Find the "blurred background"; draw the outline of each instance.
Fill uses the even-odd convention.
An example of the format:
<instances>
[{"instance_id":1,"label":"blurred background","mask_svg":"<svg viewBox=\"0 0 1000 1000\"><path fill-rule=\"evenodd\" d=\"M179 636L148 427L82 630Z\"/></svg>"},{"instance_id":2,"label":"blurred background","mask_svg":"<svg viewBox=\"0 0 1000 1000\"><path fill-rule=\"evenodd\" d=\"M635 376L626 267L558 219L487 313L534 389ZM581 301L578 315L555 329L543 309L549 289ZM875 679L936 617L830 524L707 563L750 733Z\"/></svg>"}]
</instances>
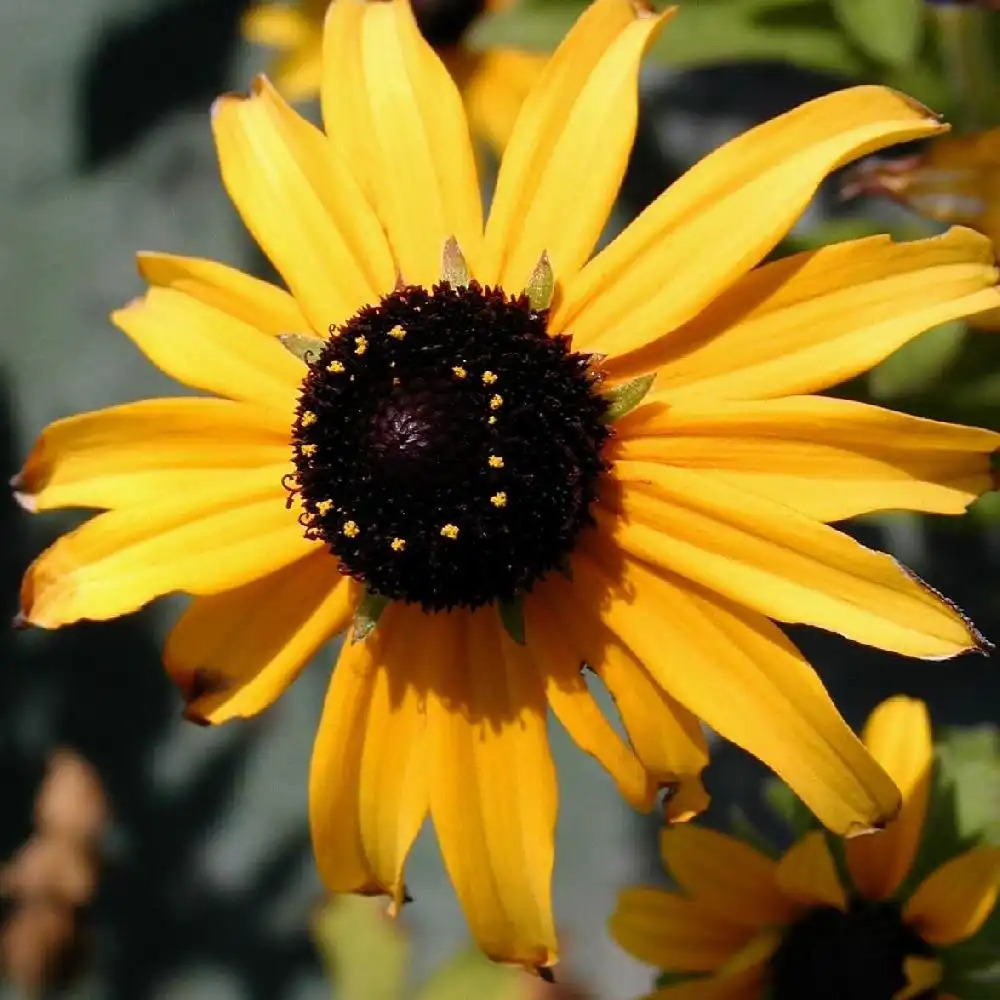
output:
<instances>
[{"instance_id":1,"label":"blurred background","mask_svg":"<svg viewBox=\"0 0 1000 1000\"><path fill-rule=\"evenodd\" d=\"M47 995L116 1000L312 1000L332 995L308 928L321 896L306 830L306 775L311 745L334 650L327 648L278 706L257 720L203 730L181 720L181 701L159 667L159 649L179 605L170 599L124 621L46 632L3 630L0 681L0 890L0 972ZM208 106L220 91L243 89L269 53L241 42L239 26L247 0L0 0L0 455L8 475L15 473L38 432L52 419L113 403L178 392L109 324L107 313L143 291L132 262L135 250L152 249L209 257L266 275L219 182L208 122ZM656 196L684 168L734 133L822 93L862 79L892 82L975 129L1000 121L989 73L968 79L956 67L978 66L982 50L953 49L933 10L917 0L687 0L644 72L640 136L610 234ZM576 981L592 996L620 1000L647 991L652 972L616 949L603 928L620 886L659 881L654 817L638 817L620 802L607 777L558 731L553 736L562 789L555 897L566 953L559 975ZM970 657L945 666L900 660L821 635L796 631L795 635L854 726L882 698L898 690L927 698L936 724L996 723L1000 712L1000 675L993 660ZM932 333L847 392L915 412L1000 427L1000 355L994 335L955 325ZM988 636L1000 637L1000 533L987 502L964 520L888 515L850 528L867 542L890 550L965 609ZM424 832L410 865L413 978L419 979L466 942L462 919L430 835ZM833 178L780 252L879 230L914 236L936 227L882 197L842 200L843 178ZM580 8L567 0L534 0L478 25L471 42L549 48ZM20 575L30 560L73 520L55 514L33 520L4 498L0 576L4 607L13 617ZM724 824L735 806L761 821L761 768L727 745L719 745L707 777L715 820ZM69 921L25 926L15 903L35 868L66 870L76 893ZM80 850L53 861L39 845L67 809ZM36 967L40 947L54 940L70 942L61 969ZM0 996L20 995L9 980Z\"/></svg>"}]
</instances>

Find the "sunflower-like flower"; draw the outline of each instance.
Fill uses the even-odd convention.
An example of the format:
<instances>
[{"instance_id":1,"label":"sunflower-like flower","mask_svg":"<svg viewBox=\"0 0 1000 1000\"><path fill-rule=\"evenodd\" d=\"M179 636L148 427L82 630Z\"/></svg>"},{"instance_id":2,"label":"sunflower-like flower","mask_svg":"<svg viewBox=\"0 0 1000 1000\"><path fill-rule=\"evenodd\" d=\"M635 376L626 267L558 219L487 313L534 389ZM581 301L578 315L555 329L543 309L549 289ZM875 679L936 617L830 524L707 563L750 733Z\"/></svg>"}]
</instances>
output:
<instances>
[{"instance_id":1,"label":"sunflower-like flower","mask_svg":"<svg viewBox=\"0 0 1000 1000\"><path fill-rule=\"evenodd\" d=\"M883 831L844 843L847 878L842 879L824 833L809 832L776 861L740 840L691 824L663 830L660 850L665 864L681 892L650 888L625 889L610 922L612 936L633 955L671 972L690 974L690 978L661 988L651 995L658 1000L800 1000L815 998L830 1000L945 1000L943 951L976 935L994 908L1000 883L1000 848L979 844L944 863L921 881L906 898L899 898L917 855L930 796L933 754L930 724L924 703L897 695L878 706L865 725L864 743L902 789L903 803L899 816Z\"/></svg>"},{"instance_id":2,"label":"sunflower-like flower","mask_svg":"<svg viewBox=\"0 0 1000 1000\"><path fill-rule=\"evenodd\" d=\"M287 291L211 261L143 253L139 267L151 289L112 319L161 370L209 396L144 401L59 421L44 432L14 486L29 510L78 506L105 510L44 552L25 574L22 618L44 628L123 615L170 591L196 595L167 640L165 660L195 719L213 724L266 709L325 641L355 624L333 673L310 769L311 826L320 870L330 889L403 896L404 859L428 813L475 937L490 956L544 968L557 960L550 894L558 790L546 732L548 709L608 769L628 802L648 810L665 789L667 818L686 818L706 803L699 777L708 757L699 718L772 766L835 831L861 831L884 823L898 808L898 791L842 720L813 671L772 620L808 623L900 654L943 659L984 644L964 616L887 556L869 550L825 523L885 507L957 513L990 485L989 458L999 436L809 394L866 370L926 327L1000 302L989 242L968 230L905 245L880 238L848 243L752 269L785 234L829 170L877 147L941 132L935 116L898 94L871 86L829 95L751 131L714 153L662 195L617 239L590 260L622 178L636 127L638 63L663 19L629 0L599 0L582 15L526 100L502 162L486 227L460 92L403 1L337 0L326 22L322 132L294 114L266 80L216 103L212 120L225 185L243 219L284 280ZM600 711L589 684L603 682L617 703L627 743Z\"/></svg>"},{"instance_id":3,"label":"sunflower-like flower","mask_svg":"<svg viewBox=\"0 0 1000 1000\"><path fill-rule=\"evenodd\" d=\"M465 36L479 18L508 7L514 0L412 0L411 6L423 36L438 53L460 88L473 135L485 141L496 152L502 151L510 135L521 104L535 82L546 60L545 54L506 48L479 50L462 43ZM309 98L319 94L323 72L323 21L331 0L296 0L292 4L267 0L250 9L242 20L243 36L249 41L277 49L280 53L268 71L276 87L290 101Z\"/></svg>"}]
</instances>

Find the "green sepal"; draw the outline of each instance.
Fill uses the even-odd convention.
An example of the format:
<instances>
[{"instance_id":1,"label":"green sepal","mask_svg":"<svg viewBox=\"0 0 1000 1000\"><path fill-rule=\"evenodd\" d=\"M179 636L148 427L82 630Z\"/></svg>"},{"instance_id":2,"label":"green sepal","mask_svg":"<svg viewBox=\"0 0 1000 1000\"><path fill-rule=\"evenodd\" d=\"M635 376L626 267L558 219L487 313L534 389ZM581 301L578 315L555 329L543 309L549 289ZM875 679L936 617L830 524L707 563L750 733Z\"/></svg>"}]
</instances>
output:
<instances>
[{"instance_id":1,"label":"green sepal","mask_svg":"<svg viewBox=\"0 0 1000 1000\"><path fill-rule=\"evenodd\" d=\"M650 373L613 387L601 395L608 404L608 408L603 417L603 422L610 423L615 422L639 405L650 389L656 377L656 373Z\"/></svg>"},{"instance_id":2,"label":"green sepal","mask_svg":"<svg viewBox=\"0 0 1000 1000\"><path fill-rule=\"evenodd\" d=\"M307 364L319 356L326 343L323 339L303 334L293 333L284 333L278 335L277 339L292 355Z\"/></svg>"},{"instance_id":3,"label":"green sepal","mask_svg":"<svg viewBox=\"0 0 1000 1000\"><path fill-rule=\"evenodd\" d=\"M554 273L547 252L543 251L528 280L524 292L528 297L532 309L536 311L544 311L550 307L554 293Z\"/></svg>"},{"instance_id":4,"label":"green sepal","mask_svg":"<svg viewBox=\"0 0 1000 1000\"><path fill-rule=\"evenodd\" d=\"M377 595L366 590L355 612L353 623L351 642L356 643L362 641L368 637L377 625L382 614L390 602L390 598L382 595Z\"/></svg>"},{"instance_id":5,"label":"green sepal","mask_svg":"<svg viewBox=\"0 0 1000 1000\"><path fill-rule=\"evenodd\" d=\"M449 236L443 246L441 276L443 281L456 288L463 288L468 286L470 281L470 274L466 260L455 237Z\"/></svg>"},{"instance_id":6,"label":"green sepal","mask_svg":"<svg viewBox=\"0 0 1000 1000\"><path fill-rule=\"evenodd\" d=\"M520 645L524 645L526 641L526 634L523 605L520 595L510 598L498 600L496 605L501 622L511 639Z\"/></svg>"}]
</instances>

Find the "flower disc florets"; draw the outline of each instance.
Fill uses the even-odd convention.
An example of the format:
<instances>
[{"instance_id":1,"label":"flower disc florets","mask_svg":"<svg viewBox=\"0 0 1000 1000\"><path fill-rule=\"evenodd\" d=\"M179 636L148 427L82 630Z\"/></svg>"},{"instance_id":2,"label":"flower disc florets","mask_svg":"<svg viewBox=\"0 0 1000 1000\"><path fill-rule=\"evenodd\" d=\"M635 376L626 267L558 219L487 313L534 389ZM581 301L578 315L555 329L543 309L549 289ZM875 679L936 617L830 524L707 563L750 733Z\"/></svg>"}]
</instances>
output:
<instances>
[{"instance_id":1,"label":"flower disc florets","mask_svg":"<svg viewBox=\"0 0 1000 1000\"><path fill-rule=\"evenodd\" d=\"M933 951L903 920L898 903L854 899L846 911L830 906L811 909L787 930L781 945L771 961L773 1000L890 1000L908 984L903 964L909 956L930 957Z\"/></svg>"},{"instance_id":2,"label":"flower disc florets","mask_svg":"<svg viewBox=\"0 0 1000 1000\"><path fill-rule=\"evenodd\" d=\"M485 8L484 0L413 0L412 5L417 23L424 38L436 49L447 48L458 44L468 29Z\"/></svg>"},{"instance_id":3,"label":"flower disc florets","mask_svg":"<svg viewBox=\"0 0 1000 1000\"><path fill-rule=\"evenodd\" d=\"M473 282L463 288L441 283L431 291L415 286L401 288L336 329L309 363L293 430L294 457L307 537L323 539L340 561L343 571L364 582L372 593L438 610L457 606L474 607L518 596L545 574L563 565L589 515L604 462L600 452L609 432L604 420L607 411L587 356L571 352L568 338L548 335L545 312L533 310L526 296L515 298Z\"/></svg>"}]
</instances>

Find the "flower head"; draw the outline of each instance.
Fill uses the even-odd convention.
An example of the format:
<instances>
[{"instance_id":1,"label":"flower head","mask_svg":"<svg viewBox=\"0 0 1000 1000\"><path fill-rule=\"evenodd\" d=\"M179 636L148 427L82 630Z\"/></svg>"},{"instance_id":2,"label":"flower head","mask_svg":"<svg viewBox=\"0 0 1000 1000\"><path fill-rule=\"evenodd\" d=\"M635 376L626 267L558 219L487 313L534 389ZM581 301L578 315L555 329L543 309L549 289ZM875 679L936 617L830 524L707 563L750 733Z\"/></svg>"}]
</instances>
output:
<instances>
[{"instance_id":1,"label":"flower head","mask_svg":"<svg viewBox=\"0 0 1000 1000\"><path fill-rule=\"evenodd\" d=\"M903 897L900 891L913 867L927 810L933 756L928 712L921 701L896 696L881 704L870 716L863 735L865 744L901 788L904 800L899 816L883 831L845 843L846 880L841 878L825 835L810 832L775 861L742 841L691 824L662 832L662 857L681 892L639 888L624 891L610 923L613 936L634 955L669 971L689 974L689 978L656 991L657 1000L797 1000L808 997L835 1000L943 1000L944 951L976 934L994 908L1000 883L1000 848L980 844L945 862Z\"/></svg>"},{"instance_id":2,"label":"flower head","mask_svg":"<svg viewBox=\"0 0 1000 1000\"><path fill-rule=\"evenodd\" d=\"M21 594L24 620L46 628L125 614L170 591L195 595L166 643L165 660L193 719L212 724L260 712L277 698L324 641L354 625L333 673L310 771L311 826L320 869L330 889L404 896L405 858L426 816L432 817L447 868L480 946L493 957L544 968L557 960L550 895L558 791L546 728L548 711L606 767L629 803L683 820L704 807L702 719L773 766L836 831L871 829L896 813L899 792L843 722L812 670L772 620L809 623L902 654L943 659L984 644L960 613L887 556L868 550L826 523L884 507L958 513L990 484L989 458L999 436L810 394L865 370L930 325L1000 302L989 242L967 230L908 245L874 238L754 268L786 233L830 169L877 147L941 132L937 118L894 92L870 87L829 95L752 131L717 151L661 196L607 248L591 258L623 176L636 126L639 59L664 20L629 0L599 0L583 14L528 96L505 154L486 226L461 95L404 1L336 0L325 23L322 132L297 116L263 78L247 97L222 97L212 114L223 179L237 210L284 280L283 289L210 261L147 253L139 261L150 291L112 319L162 370L206 395L140 402L58 422L43 433L14 487L32 511L79 505L105 511L58 541L28 569ZM611 691L628 740L601 714L591 683Z\"/></svg>"}]
</instances>

